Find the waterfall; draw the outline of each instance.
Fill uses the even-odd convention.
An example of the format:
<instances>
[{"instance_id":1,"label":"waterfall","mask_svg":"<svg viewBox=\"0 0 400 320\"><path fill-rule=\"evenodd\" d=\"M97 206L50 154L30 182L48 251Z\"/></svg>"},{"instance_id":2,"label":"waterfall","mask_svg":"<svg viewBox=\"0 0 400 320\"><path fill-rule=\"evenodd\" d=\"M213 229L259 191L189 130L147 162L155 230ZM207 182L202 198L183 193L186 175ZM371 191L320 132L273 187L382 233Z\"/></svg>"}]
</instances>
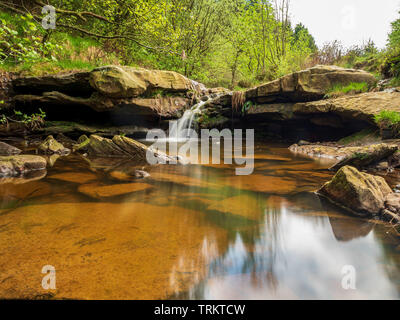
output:
<instances>
[{"instance_id":1,"label":"waterfall","mask_svg":"<svg viewBox=\"0 0 400 320\"><path fill-rule=\"evenodd\" d=\"M190 109L185 111L182 117L178 120L173 122L173 125L169 133L169 139L180 141L187 141L190 137L190 129L192 129L194 119L197 114L201 113L201 109L206 102L202 101L195 105Z\"/></svg>"}]
</instances>

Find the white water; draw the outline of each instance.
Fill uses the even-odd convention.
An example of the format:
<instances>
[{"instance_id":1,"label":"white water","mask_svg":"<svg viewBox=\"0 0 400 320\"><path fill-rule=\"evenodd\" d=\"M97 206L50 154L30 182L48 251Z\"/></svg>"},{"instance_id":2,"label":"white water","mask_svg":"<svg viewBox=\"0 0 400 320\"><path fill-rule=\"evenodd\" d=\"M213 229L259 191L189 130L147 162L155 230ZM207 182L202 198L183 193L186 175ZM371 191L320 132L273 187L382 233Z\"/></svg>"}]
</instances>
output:
<instances>
[{"instance_id":1,"label":"white water","mask_svg":"<svg viewBox=\"0 0 400 320\"><path fill-rule=\"evenodd\" d=\"M195 116L201 113L201 108L206 102L202 101L195 105L190 109L185 111L182 117L178 121L174 121L169 133L169 140L180 141L185 141L190 139L190 130L192 129L193 123Z\"/></svg>"}]
</instances>

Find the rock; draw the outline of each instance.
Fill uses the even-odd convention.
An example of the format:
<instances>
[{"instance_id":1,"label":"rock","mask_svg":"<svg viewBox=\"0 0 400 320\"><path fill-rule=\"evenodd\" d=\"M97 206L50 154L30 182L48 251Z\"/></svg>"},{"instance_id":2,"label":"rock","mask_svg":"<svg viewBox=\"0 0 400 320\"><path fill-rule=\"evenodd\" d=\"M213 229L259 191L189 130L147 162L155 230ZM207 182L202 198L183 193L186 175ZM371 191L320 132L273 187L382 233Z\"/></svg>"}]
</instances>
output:
<instances>
[{"instance_id":1,"label":"rock","mask_svg":"<svg viewBox=\"0 0 400 320\"><path fill-rule=\"evenodd\" d=\"M370 92L351 96L344 96L339 98L322 100L312 102L295 104L293 108L293 112L295 116L306 116L326 114L333 114L348 119L364 121L376 126L374 119L374 116L385 110L392 111L399 111L400 99L400 93L398 92L391 93L383 92Z\"/></svg>"},{"instance_id":2,"label":"rock","mask_svg":"<svg viewBox=\"0 0 400 320\"><path fill-rule=\"evenodd\" d=\"M88 151L88 147L90 142L90 139L85 135L81 135L83 136L80 136L77 142L78 142L77 144L73 145L73 152L79 151L83 152L87 152Z\"/></svg>"},{"instance_id":3,"label":"rock","mask_svg":"<svg viewBox=\"0 0 400 320\"><path fill-rule=\"evenodd\" d=\"M295 102L301 102L312 101L322 99L336 84L347 85L352 82L360 83L363 82L373 85L376 81L375 77L371 74L361 70L350 69L346 69L334 66L327 66L319 65L308 69L288 75L281 78L249 90L245 93L247 99L255 100L260 103Z\"/></svg>"},{"instance_id":4,"label":"rock","mask_svg":"<svg viewBox=\"0 0 400 320\"><path fill-rule=\"evenodd\" d=\"M21 150L6 143L0 141L0 156L15 155L17 155L21 153L22 152Z\"/></svg>"},{"instance_id":5,"label":"rock","mask_svg":"<svg viewBox=\"0 0 400 320\"><path fill-rule=\"evenodd\" d=\"M335 171L336 171L340 168L347 165L353 166L360 169L376 163L393 155L398 149L398 145L390 145L382 143L363 147L351 147L347 148L348 153L345 158L329 169ZM388 165L386 161L387 167Z\"/></svg>"},{"instance_id":6,"label":"rock","mask_svg":"<svg viewBox=\"0 0 400 320\"><path fill-rule=\"evenodd\" d=\"M66 148L60 143L56 140L50 134L45 140L39 147L39 150L45 154L49 154L68 155L70 152L70 150Z\"/></svg>"},{"instance_id":7,"label":"rock","mask_svg":"<svg viewBox=\"0 0 400 320\"><path fill-rule=\"evenodd\" d=\"M386 171L390 169L388 161L383 161L379 163L375 166L375 168L376 170L381 171Z\"/></svg>"},{"instance_id":8,"label":"rock","mask_svg":"<svg viewBox=\"0 0 400 320\"><path fill-rule=\"evenodd\" d=\"M142 179L150 177L149 173L143 170L140 170L132 168L119 168L110 172L110 177L116 180L121 181L131 181L135 179Z\"/></svg>"},{"instance_id":9,"label":"rock","mask_svg":"<svg viewBox=\"0 0 400 320\"><path fill-rule=\"evenodd\" d=\"M65 112L71 111L70 106L88 108L98 112L112 111L124 118L128 115L133 116L146 116L158 121L160 117L170 118L176 116L177 111L190 107L193 103L193 99L197 96L202 96L208 93L205 86L178 73L170 71L154 70L112 65L94 69L90 72L78 72L66 74L59 74L42 77L30 77L16 79L13 83L15 93L13 98L16 103L29 105L38 104L50 107L57 107Z\"/></svg>"},{"instance_id":10,"label":"rock","mask_svg":"<svg viewBox=\"0 0 400 320\"><path fill-rule=\"evenodd\" d=\"M309 142L304 140L300 140L298 143L298 146L303 146L310 145L313 144Z\"/></svg>"},{"instance_id":11,"label":"rock","mask_svg":"<svg viewBox=\"0 0 400 320\"><path fill-rule=\"evenodd\" d=\"M100 186L96 184L86 184L79 186L78 191L93 198L98 199L118 196L135 192L147 190L152 188L152 185L147 184L143 183L129 183L127 184L116 184L112 185Z\"/></svg>"},{"instance_id":12,"label":"rock","mask_svg":"<svg viewBox=\"0 0 400 320\"><path fill-rule=\"evenodd\" d=\"M115 145L111 139L105 138L95 135L91 135L90 137L90 141L88 147L88 154L92 156L113 157L129 157L129 154L127 153L116 145Z\"/></svg>"},{"instance_id":13,"label":"rock","mask_svg":"<svg viewBox=\"0 0 400 320\"><path fill-rule=\"evenodd\" d=\"M95 69L90 73L89 80L91 86L98 92L105 96L115 98L124 98L137 97L143 94L149 90L162 90L166 92L184 92L192 90L206 89L202 85L191 80L178 73L170 71L150 70L129 67L117 66L106 66Z\"/></svg>"},{"instance_id":14,"label":"rock","mask_svg":"<svg viewBox=\"0 0 400 320\"><path fill-rule=\"evenodd\" d=\"M400 167L400 151L396 151L393 155L388 158L389 166L393 168L397 168Z\"/></svg>"},{"instance_id":15,"label":"rock","mask_svg":"<svg viewBox=\"0 0 400 320\"><path fill-rule=\"evenodd\" d=\"M294 104L290 103L275 103L271 104L266 104L258 105L249 109L246 114L246 119L250 121L259 121L272 120L276 121L283 120L289 120L294 118L293 109Z\"/></svg>"},{"instance_id":16,"label":"rock","mask_svg":"<svg viewBox=\"0 0 400 320\"><path fill-rule=\"evenodd\" d=\"M386 197L385 201L385 205L386 209L394 213L399 214L400 214L400 194L392 193L391 193Z\"/></svg>"},{"instance_id":17,"label":"rock","mask_svg":"<svg viewBox=\"0 0 400 320\"><path fill-rule=\"evenodd\" d=\"M41 170L45 170L47 162L45 158L39 156L29 155L16 155L12 156L0 156L0 177L13 177L23 175L30 171Z\"/></svg>"},{"instance_id":18,"label":"rock","mask_svg":"<svg viewBox=\"0 0 400 320\"><path fill-rule=\"evenodd\" d=\"M65 172L61 173L55 174L48 176L49 179L54 179L59 180L65 182L70 182L80 184L85 184L96 179L97 178L95 174L87 172L83 173L77 172Z\"/></svg>"},{"instance_id":19,"label":"rock","mask_svg":"<svg viewBox=\"0 0 400 320\"><path fill-rule=\"evenodd\" d=\"M384 178L360 172L356 168L349 166L343 166L336 174L331 181L326 184L316 193L325 197L326 197L333 202L349 210L355 214L363 216L374 215L378 215L385 207L385 199L392 191L384 179Z\"/></svg>"},{"instance_id":20,"label":"rock","mask_svg":"<svg viewBox=\"0 0 400 320\"><path fill-rule=\"evenodd\" d=\"M96 135L90 135L90 141L88 145L88 152L89 156L111 157L128 158L138 163L147 163L147 152L152 152L155 157L161 159L166 162L167 161L174 161L174 159L165 154L149 148L146 145L124 136L114 136L113 139L104 138Z\"/></svg>"},{"instance_id":21,"label":"rock","mask_svg":"<svg viewBox=\"0 0 400 320\"><path fill-rule=\"evenodd\" d=\"M321 158L334 159L340 161L329 169L336 171L341 167L347 165L351 165L360 168L366 167L387 158L390 159L390 156L398 150L398 146L381 143L382 144L377 144L355 147L347 147L322 144L305 144L303 145L295 144L289 147L289 150L296 154L300 154L316 158Z\"/></svg>"}]
</instances>

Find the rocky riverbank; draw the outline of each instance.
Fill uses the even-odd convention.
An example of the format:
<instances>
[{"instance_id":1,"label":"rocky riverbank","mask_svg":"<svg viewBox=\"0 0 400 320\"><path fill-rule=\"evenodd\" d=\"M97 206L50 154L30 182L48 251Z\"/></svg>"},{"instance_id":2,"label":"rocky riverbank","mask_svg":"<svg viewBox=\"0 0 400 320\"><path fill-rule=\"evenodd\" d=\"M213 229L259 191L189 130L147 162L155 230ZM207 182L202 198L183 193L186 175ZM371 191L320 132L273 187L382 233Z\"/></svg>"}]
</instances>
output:
<instances>
[{"instance_id":1,"label":"rocky riverbank","mask_svg":"<svg viewBox=\"0 0 400 320\"><path fill-rule=\"evenodd\" d=\"M98 159L111 159L104 162L130 162L123 171L110 170L115 176L126 180L145 177L147 173L139 169L145 162L148 147L131 138L145 136L148 130L154 128L166 128L169 120L178 119L185 111L200 101L204 102L195 121L198 128L221 128L226 127L255 128L257 136L268 137L288 141L300 141L289 148L294 154L315 158L329 158L338 161L330 170L337 172L333 180L321 188L318 193L354 213L364 215L368 214L396 221L400 208L397 197L383 179L368 174L386 175L400 167L400 140L387 140L374 118L383 111L400 112L400 92L396 88L388 89L378 85L374 76L361 70L345 69L333 66L316 66L242 92L232 92L223 88L208 89L203 85L174 72L149 70L119 66L107 66L88 72L76 72L38 77L19 77L2 75L0 95L8 102L0 105L0 111L6 116L15 112L30 112L40 108L46 115L46 122L42 125L28 127L24 121L13 121L0 124L0 134L10 142L17 141L24 142L24 152L6 143L0 143L0 176L5 177L23 177L34 172L45 172L47 166L52 166L58 157L78 153L95 166L104 164ZM332 94L332 88L350 86L355 83L365 85L367 92L352 92L344 94ZM150 150L154 156L166 160L170 157L155 150ZM130 166L136 169L125 170Z\"/></svg>"}]
</instances>

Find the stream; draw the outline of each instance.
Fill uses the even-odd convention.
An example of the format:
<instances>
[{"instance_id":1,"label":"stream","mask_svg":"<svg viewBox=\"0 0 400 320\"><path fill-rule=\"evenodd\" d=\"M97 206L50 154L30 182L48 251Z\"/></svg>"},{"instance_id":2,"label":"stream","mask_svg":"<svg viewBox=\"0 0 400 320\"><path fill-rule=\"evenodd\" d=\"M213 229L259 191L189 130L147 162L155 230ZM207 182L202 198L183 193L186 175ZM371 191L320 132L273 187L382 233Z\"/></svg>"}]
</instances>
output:
<instances>
[{"instance_id":1,"label":"stream","mask_svg":"<svg viewBox=\"0 0 400 320\"><path fill-rule=\"evenodd\" d=\"M0 298L111 299L398 299L400 290L400 251L396 238L386 224L351 217L332 205L318 198L313 192L333 176L327 169L330 163L295 156L287 150L287 145L259 142L255 144L255 172L249 176L235 176L233 165L167 165L142 168L151 176L140 180L128 179L124 173L125 164L118 164L113 160L88 159L75 155L58 159L44 178L18 183L0 183ZM42 268L47 265L55 266L56 274L56 290L42 289ZM356 272L355 289L346 289L342 287L343 271L346 266L352 266Z\"/></svg>"}]
</instances>

